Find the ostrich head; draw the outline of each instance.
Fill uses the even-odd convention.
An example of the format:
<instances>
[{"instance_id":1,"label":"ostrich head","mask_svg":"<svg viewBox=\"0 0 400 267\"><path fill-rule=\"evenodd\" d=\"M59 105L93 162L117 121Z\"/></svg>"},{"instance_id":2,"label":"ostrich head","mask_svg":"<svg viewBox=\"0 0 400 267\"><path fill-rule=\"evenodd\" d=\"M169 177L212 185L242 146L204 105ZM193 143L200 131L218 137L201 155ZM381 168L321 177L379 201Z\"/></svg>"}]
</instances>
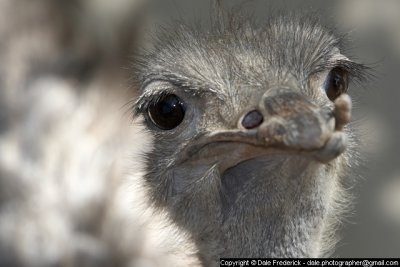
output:
<instances>
[{"instance_id":1,"label":"ostrich head","mask_svg":"<svg viewBox=\"0 0 400 267\"><path fill-rule=\"evenodd\" d=\"M175 223L190 233L199 250L199 256L207 267L223 256L240 257L260 256L265 257L303 257L321 255L326 246L325 237L337 213L336 204L341 192L340 183L353 158L355 139L350 125L351 99L346 93L352 80L362 75L365 68L342 54L342 40L315 21L294 16L271 19L263 25L258 25L239 15L211 23L211 27L178 25L162 32L145 51L138 56L135 72L140 94L133 109L153 138L152 150L145 155L146 173L144 177L145 188L153 205L168 212Z\"/></svg>"}]
</instances>

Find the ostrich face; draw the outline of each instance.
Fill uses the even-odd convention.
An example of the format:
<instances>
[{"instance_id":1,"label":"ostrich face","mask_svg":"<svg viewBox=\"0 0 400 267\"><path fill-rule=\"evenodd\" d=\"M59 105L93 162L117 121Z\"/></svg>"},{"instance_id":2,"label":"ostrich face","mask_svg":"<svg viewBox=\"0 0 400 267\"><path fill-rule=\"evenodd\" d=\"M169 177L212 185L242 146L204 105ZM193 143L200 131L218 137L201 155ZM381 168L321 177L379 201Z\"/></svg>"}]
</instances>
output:
<instances>
[{"instance_id":1,"label":"ostrich face","mask_svg":"<svg viewBox=\"0 0 400 267\"><path fill-rule=\"evenodd\" d=\"M274 218L278 214L295 218L297 213L312 218L311 227L316 227L327 213L329 197L348 160L348 143L352 144L349 127L345 125L350 121L351 101L346 93L350 77L358 76L363 67L351 61L340 53L340 40L313 22L296 18L287 19L279 18L256 30L246 22L237 22L207 30L180 26L164 35L154 46L139 58L140 66L137 71L141 94L135 106L136 113L143 118L145 127L154 138L153 150L147 155L147 170L146 181L153 203L171 209L174 219L194 232L223 231L221 239L229 238L229 232L235 231L233 224L244 226ZM281 224L278 220L268 224L271 232L277 230Z\"/></svg>"}]
</instances>

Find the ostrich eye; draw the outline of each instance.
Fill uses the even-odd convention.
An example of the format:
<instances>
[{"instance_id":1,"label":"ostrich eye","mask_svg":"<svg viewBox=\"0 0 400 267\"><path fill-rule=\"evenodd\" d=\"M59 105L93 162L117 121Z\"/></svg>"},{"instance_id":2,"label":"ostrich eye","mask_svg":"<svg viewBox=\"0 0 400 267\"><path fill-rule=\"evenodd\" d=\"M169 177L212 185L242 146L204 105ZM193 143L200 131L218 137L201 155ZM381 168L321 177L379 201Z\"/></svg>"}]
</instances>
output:
<instances>
[{"instance_id":1,"label":"ostrich eye","mask_svg":"<svg viewBox=\"0 0 400 267\"><path fill-rule=\"evenodd\" d=\"M330 72L325 83L325 91L328 97L331 101L334 101L338 96L347 91L348 87L348 75L346 71L340 68L335 68L330 71Z\"/></svg>"},{"instance_id":2,"label":"ostrich eye","mask_svg":"<svg viewBox=\"0 0 400 267\"><path fill-rule=\"evenodd\" d=\"M162 97L155 103L149 106L148 113L153 123L159 128L163 130L170 130L178 126L182 122L185 115L185 111L186 109L181 99L176 96L171 94L172 95L167 95Z\"/></svg>"}]
</instances>

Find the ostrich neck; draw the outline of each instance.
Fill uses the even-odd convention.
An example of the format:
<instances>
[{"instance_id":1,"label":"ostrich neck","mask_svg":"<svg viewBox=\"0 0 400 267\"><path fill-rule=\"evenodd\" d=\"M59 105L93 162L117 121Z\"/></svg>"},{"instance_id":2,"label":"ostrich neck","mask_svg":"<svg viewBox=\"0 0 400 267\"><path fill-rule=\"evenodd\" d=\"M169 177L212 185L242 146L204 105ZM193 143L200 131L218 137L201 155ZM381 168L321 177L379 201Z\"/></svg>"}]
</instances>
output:
<instances>
[{"instance_id":1,"label":"ostrich neck","mask_svg":"<svg viewBox=\"0 0 400 267\"><path fill-rule=\"evenodd\" d=\"M276 202L271 205L260 203L263 197L254 193L246 198L246 205L234 205L235 213L228 216L223 223L222 228L222 243L225 248L224 255L228 256L245 257L314 257L318 255L318 245L323 224L326 214L326 209L322 202L314 201L321 196L310 196L310 199L300 198L295 192L293 195L280 199L281 203Z\"/></svg>"},{"instance_id":2,"label":"ostrich neck","mask_svg":"<svg viewBox=\"0 0 400 267\"><path fill-rule=\"evenodd\" d=\"M246 162L237 167L227 171L222 177L214 177L210 179L222 179L221 198L218 206L209 196L196 204L197 209L192 209L194 221L186 220L198 247L205 266L212 266L221 257L314 257L319 255L321 237L325 227L331 200L330 196L335 183L335 177L327 177L328 172L324 165L308 162L298 158L296 162L290 161L285 161L274 164L262 160Z\"/></svg>"}]
</instances>

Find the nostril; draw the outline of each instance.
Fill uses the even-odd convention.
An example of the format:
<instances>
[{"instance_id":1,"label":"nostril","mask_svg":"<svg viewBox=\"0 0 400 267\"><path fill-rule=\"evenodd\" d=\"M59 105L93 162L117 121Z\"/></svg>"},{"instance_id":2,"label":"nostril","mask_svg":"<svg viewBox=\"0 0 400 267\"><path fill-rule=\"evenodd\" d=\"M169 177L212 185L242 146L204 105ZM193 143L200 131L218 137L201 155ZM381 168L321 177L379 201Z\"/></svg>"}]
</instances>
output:
<instances>
[{"instance_id":1,"label":"nostril","mask_svg":"<svg viewBox=\"0 0 400 267\"><path fill-rule=\"evenodd\" d=\"M258 127L263 121L263 116L259 111L255 110L249 112L243 117L242 122L243 127L247 129L252 129Z\"/></svg>"}]
</instances>

